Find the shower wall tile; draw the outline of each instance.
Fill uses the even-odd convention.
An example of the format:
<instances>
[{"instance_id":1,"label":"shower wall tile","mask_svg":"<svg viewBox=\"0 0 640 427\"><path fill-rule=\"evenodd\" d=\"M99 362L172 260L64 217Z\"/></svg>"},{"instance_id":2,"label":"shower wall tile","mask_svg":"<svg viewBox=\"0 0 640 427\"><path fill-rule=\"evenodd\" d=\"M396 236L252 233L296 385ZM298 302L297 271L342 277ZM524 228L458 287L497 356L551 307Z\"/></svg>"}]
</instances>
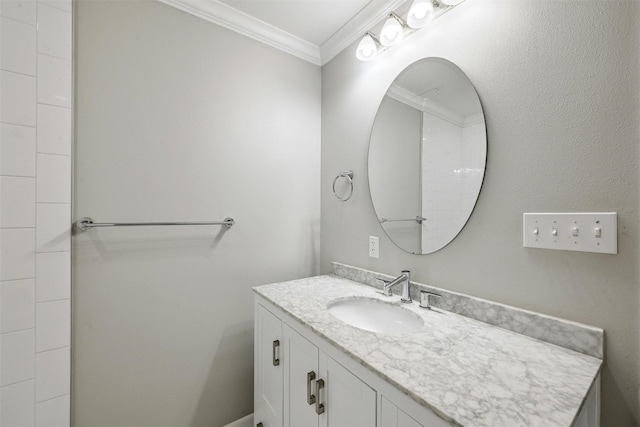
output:
<instances>
[{"instance_id":1,"label":"shower wall tile","mask_svg":"<svg viewBox=\"0 0 640 427\"><path fill-rule=\"evenodd\" d=\"M0 115L3 123L31 126L36 126L36 78L34 77L7 71L0 71L0 89L2 96L0 99Z\"/></svg>"},{"instance_id":2,"label":"shower wall tile","mask_svg":"<svg viewBox=\"0 0 640 427\"><path fill-rule=\"evenodd\" d=\"M34 178L24 177L0 176L0 193L2 196L2 203L0 206L0 228L24 228L35 227L35 213L36 181Z\"/></svg>"},{"instance_id":3,"label":"shower wall tile","mask_svg":"<svg viewBox=\"0 0 640 427\"><path fill-rule=\"evenodd\" d=\"M36 25L37 19L36 4L36 0L13 0L11 1L3 1L0 13L2 17L10 18L15 20L33 25Z\"/></svg>"},{"instance_id":4,"label":"shower wall tile","mask_svg":"<svg viewBox=\"0 0 640 427\"><path fill-rule=\"evenodd\" d=\"M0 229L0 264L2 267L0 270L0 280L12 280L29 278L33 278L35 273L35 229Z\"/></svg>"},{"instance_id":5,"label":"shower wall tile","mask_svg":"<svg viewBox=\"0 0 640 427\"><path fill-rule=\"evenodd\" d=\"M72 12L72 0L42 0L37 3L52 7L69 12Z\"/></svg>"},{"instance_id":6,"label":"shower wall tile","mask_svg":"<svg viewBox=\"0 0 640 427\"><path fill-rule=\"evenodd\" d=\"M44 153L64 155L71 155L71 145L69 142L71 139L71 110L67 108L51 106L43 104L38 104L37 111L37 149L38 153Z\"/></svg>"},{"instance_id":7,"label":"shower wall tile","mask_svg":"<svg viewBox=\"0 0 640 427\"><path fill-rule=\"evenodd\" d=\"M35 177L36 169L36 128L32 127L4 124L0 124L0 174L5 175L16 176Z\"/></svg>"},{"instance_id":8,"label":"shower wall tile","mask_svg":"<svg viewBox=\"0 0 640 427\"><path fill-rule=\"evenodd\" d=\"M38 54L37 67L38 65L37 82L37 102L45 104L54 105L71 108L71 61L42 54Z\"/></svg>"},{"instance_id":9,"label":"shower wall tile","mask_svg":"<svg viewBox=\"0 0 640 427\"><path fill-rule=\"evenodd\" d=\"M34 426L35 415L34 412L34 380L19 383L0 388L0 425L9 427L16 426L27 427Z\"/></svg>"},{"instance_id":10,"label":"shower wall tile","mask_svg":"<svg viewBox=\"0 0 640 427\"><path fill-rule=\"evenodd\" d=\"M65 299L69 299L71 292L69 284L71 279L70 256L70 252L66 251L62 252L40 253L36 254L36 302L44 302Z\"/></svg>"},{"instance_id":11,"label":"shower wall tile","mask_svg":"<svg viewBox=\"0 0 640 427\"><path fill-rule=\"evenodd\" d=\"M72 60L72 55L71 44L72 40L71 13L39 2L38 7L38 39L37 46L38 52L63 59Z\"/></svg>"},{"instance_id":12,"label":"shower wall tile","mask_svg":"<svg viewBox=\"0 0 640 427\"><path fill-rule=\"evenodd\" d=\"M3 334L0 337L1 345L0 358L0 385L4 386L7 385L25 381L34 378L34 329L22 331Z\"/></svg>"},{"instance_id":13,"label":"shower wall tile","mask_svg":"<svg viewBox=\"0 0 640 427\"><path fill-rule=\"evenodd\" d=\"M70 266L72 118L72 0L3 0L0 12L0 263L0 407L0 427L31 426L68 427L70 423L70 298L71 270Z\"/></svg>"},{"instance_id":14,"label":"shower wall tile","mask_svg":"<svg viewBox=\"0 0 640 427\"><path fill-rule=\"evenodd\" d=\"M13 332L33 328L35 325L35 279L24 279L26 280L8 281L0 283L0 324L2 333Z\"/></svg>"},{"instance_id":15,"label":"shower wall tile","mask_svg":"<svg viewBox=\"0 0 640 427\"><path fill-rule=\"evenodd\" d=\"M60 397L41 402L36 405L35 427L68 427L70 424L70 395L65 395Z\"/></svg>"},{"instance_id":16,"label":"shower wall tile","mask_svg":"<svg viewBox=\"0 0 640 427\"><path fill-rule=\"evenodd\" d=\"M70 247L71 229L70 204L57 204L37 203L36 226L36 252L48 252L69 251Z\"/></svg>"},{"instance_id":17,"label":"shower wall tile","mask_svg":"<svg viewBox=\"0 0 640 427\"><path fill-rule=\"evenodd\" d=\"M70 203L71 197L71 160L69 156L65 156L46 154L37 154L37 182L38 190L37 199L38 203Z\"/></svg>"},{"instance_id":18,"label":"shower wall tile","mask_svg":"<svg viewBox=\"0 0 640 427\"><path fill-rule=\"evenodd\" d=\"M36 75L36 27L32 25L20 22L4 17L0 19L0 38L2 41L2 50L0 53L0 65L3 70L34 76Z\"/></svg>"},{"instance_id":19,"label":"shower wall tile","mask_svg":"<svg viewBox=\"0 0 640 427\"><path fill-rule=\"evenodd\" d=\"M40 402L65 395L70 394L70 347L38 353L36 356L36 402Z\"/></svg>"},{"instance_id":20,"label":"shower wall tile","mask_svg":"<svg viewBox=\"0 0 640 427\"><path fill-rule=\"evenodd\" d=\"M70 300L55 301L42 303L38 303L36 309L36 352L40 352L70 346L70 333L71 323Z\"/></svg>"}]
</instances>

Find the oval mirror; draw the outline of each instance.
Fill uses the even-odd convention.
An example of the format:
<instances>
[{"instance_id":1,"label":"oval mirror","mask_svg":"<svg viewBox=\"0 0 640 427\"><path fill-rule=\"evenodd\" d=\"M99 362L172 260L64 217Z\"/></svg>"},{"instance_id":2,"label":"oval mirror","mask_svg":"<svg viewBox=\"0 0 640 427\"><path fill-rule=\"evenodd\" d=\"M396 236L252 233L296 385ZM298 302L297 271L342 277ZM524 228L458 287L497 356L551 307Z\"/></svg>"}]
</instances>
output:
<instances>
[{"instance_id":1,"label":"oval mirror","mask_svg":"<svg viewBox=\"0 0 640 427\"><path fill-rule=\"evenodd\" d=\"M383 230L395 244L406 251L416 254L428 254L443 248L459 234L471 215L480 192L485 170L487 145L485 121L480 100L470 80L456 65L442 58L425 58L410 65L394 80L381 102L373 125L369 147L368 170L370 191L376 215Z\"/></svg>"}]
</instances>

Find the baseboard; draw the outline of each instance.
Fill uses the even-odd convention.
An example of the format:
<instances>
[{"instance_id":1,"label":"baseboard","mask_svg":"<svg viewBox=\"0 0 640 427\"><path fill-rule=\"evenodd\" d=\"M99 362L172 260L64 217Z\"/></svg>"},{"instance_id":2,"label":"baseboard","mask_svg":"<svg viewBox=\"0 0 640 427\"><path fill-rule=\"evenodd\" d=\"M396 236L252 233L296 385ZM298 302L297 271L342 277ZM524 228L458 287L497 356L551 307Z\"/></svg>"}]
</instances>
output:
<instances>
[{"instance_id":1,"label":"baseboard","mask_svg":"<svg viewBox=\"0 0 640 427\"><path fill-rule=\"evenodd\" d=\"M253 414L249 414L249 415L237 420L230 423L223 427L252 427L253 425Z\"/></svg>"}]
</instances>

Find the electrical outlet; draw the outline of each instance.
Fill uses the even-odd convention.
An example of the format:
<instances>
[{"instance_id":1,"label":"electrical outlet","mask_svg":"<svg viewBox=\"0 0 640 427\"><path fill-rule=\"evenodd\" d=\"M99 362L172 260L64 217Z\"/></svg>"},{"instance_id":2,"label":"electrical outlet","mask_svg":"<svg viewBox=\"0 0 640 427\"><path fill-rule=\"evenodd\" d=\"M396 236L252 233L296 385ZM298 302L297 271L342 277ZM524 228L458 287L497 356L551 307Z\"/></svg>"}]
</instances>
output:
<instances>
[{"instance_id":1,"label":"electrical outlet","mask_svg":"<svg viewBox=\"0 0 640 427\"><path fill-rule=\"evenodd\" d=\"M369 236L369 256L373 258L379 258L379 237L375 236Z\"/></svg>"}]
</instances>

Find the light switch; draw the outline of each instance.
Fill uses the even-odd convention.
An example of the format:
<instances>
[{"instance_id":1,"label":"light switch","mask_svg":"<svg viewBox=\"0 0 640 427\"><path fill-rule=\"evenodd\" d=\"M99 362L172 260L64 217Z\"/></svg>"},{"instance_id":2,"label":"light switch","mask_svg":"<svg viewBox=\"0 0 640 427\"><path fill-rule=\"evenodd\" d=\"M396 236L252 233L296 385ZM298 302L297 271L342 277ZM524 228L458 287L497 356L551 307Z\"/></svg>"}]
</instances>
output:
<instances>
[{"instance_id":1,"label":"light switch","mask_svg":"<svg viewBox=\"0 0 640 427\"><path fill-rule=\"evenodd\" d=\"M614 211L604 213L523 213L523 247L613 254L617 254L617 215Z\"/></svg>"}]
</instances>

